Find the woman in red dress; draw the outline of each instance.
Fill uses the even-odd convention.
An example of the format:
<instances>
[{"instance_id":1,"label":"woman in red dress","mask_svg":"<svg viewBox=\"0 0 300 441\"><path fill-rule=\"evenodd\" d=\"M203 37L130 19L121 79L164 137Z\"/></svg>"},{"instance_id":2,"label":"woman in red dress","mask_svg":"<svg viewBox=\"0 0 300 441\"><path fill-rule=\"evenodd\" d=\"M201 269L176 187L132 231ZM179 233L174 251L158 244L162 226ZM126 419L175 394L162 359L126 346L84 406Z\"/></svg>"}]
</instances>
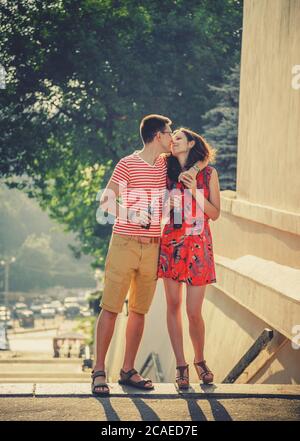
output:
<instances>
[{"instance_id":1,"label":"woman in red dress","mask_svg":"<svg viewBox=\"0 0 300 441\"><path fill-rule=\"evenodd\" d=\"M175 190L180 194L171 198L171 210L169 223L165 225L162 236L159 262L158 277L163 278L165 288L167 304L167 322L170 338L176 359L177 372L176 383L180 389L187 389L189 385L189 368L184 356L181 311L183 282L186 286L186 305L189 322L189 331L195 354L194 363L199 378L205 383L212 383L213 375L207 366L204 357L204 342L205 328L201 311L206 285L216 282L212 240L209 224L209 220L215 220L219 217L220 209L220 194L218 177L216 169L207 164L214 159L215 152L201 136L185 128L174 131L173 138L172 153L168 158L168 173L167 182L168 190ZM198 162L202 160L204 168L199 170L195 179L183 172ZM178 202L181 202L180 215L178 220ZM199 205L199 192L203 195L202 201ZM202 192L196 191L202 188Z\"/></svg>"}]
</instances>

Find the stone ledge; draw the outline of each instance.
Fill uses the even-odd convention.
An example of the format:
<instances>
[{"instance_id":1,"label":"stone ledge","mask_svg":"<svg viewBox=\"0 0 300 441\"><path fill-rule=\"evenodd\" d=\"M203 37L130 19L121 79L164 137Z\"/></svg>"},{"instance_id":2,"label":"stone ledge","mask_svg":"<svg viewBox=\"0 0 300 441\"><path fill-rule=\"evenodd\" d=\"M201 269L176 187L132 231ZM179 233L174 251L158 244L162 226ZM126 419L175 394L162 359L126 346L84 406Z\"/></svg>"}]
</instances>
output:
<instances>
[{"instance_id":1,"label":"stone ledge","mask_svg":"<svg viewBox=\"0 0 300 441\"><path fill-rule=\"evenodd\" d=\"M207 385L191 384L189 390L178 392L174 384L168 383L156 383L154 391L145 391L127 387L123 387L116 383L109 383L111 390L110 397L133 397L166 398L195 397L204 399L218 396L223 398L238 397L292 397L300 399L300 385L282 384L284 385L260 384L217 384ZM54 384L37 384L33 383L19 384L12 383L10 384L0 384L0 397L60 397L92 397L90 384L75 383L71 384L60 383Z\"/></svg>"},{"instance_id":2,"label":"stone ledge","mask_svg":"<svg viewBox=\"0 0 300 441\"><path fill-rule=\"evenodd\" d=\"M77 364L82 363L83 359L83 358L76 357L68 358L53 358L48 357L43 359L35 358L22 358L13 357L9 358L6 358L0 359L0 364L27 364L25 365L32 364Z\"/></svg>"},{"instance_id":3,"label":"stone ledge","mask_svg":"<svg viewBox=\"0 0 300 441\"><path fill-rule=\"evenodd\" d=\"M50 326L52 327L29 328L18 328L14 330L11 330L13 329L8 330L8 335L12 335L12 336L20 334L32 333L37 332L42 332L56 330L58 329L58 326Z\"/></svg>"},{"instance_id":4,"label":"stone ledge","mask_svg":"<svg viewBox=\"0 0 300 441\"><path fill-rule=\"evenodd\" d=\"M286 266L273 261L264 259L253 255L248 254L237 258L238 259L231 259L227 257L216 255L216 262L221 266L232 270L250 279L254 280L261 285L267 288L274 290L284 298L291 301L295 301L296 304L300 304L300 269L297 269Z\"/></svg>"},{"instance_id":5,"label":"stone ledge","mask_svg":"<svg viewBox=\"0 0 300 441\"><path fill-rule=\"evenodd\" d=\"M71 376L68 378L61 378L59 374L52 378L46 376L42 378L39 377L35 374L28 377L19 376L19 378L15 377L6 378L0 376L0 384L10 384L15 383L22 384L27 383L36 384L38 381L38 384L57 384L62 382L65 384L69 384L73 383L78 384L90 384L90 376L85 378L77 378L76 375Z\"/></svg>"},{"instance_id":6,"label":"stone ledge","mask_svg":"<svg viewBox=\"0 0 300 441\"><path fill-rule=\"evenodd\" d=\"M1 383L0 386L0 397L7 396L33 396L34 391L34 387L35 385L31 383L21 383L23 384L17 383L11 383L7 384Z\"/></svg>"},{"instance_id":7,"label":"stone ledge","mask_svg":"<svg viewBox=\"0 0 300 441\"><path fill-rule=\"evenodd\" d=\"M249 202L249 201L238 198L236 192L227 190L221 192L221 210L235 216L259 223L293 234L300 235L300 214L279 209L269 206Z\"/></svg>"},{"instance_id":8,"label":"stone ledge","mask_svg":"<svg viewBox=\"0 0 300 441\"><path fill-rule=\"evenodd\" d=\"M294 326L300 324L300 290L299 292L300 271L292 268L286 267L282 265L253 256L247 255L234 260L217 255L215 257L217 269L218 281L215 285L216 288L264 321L291 340L294 336L293 331Z\"/></svg>"}]
</instances>

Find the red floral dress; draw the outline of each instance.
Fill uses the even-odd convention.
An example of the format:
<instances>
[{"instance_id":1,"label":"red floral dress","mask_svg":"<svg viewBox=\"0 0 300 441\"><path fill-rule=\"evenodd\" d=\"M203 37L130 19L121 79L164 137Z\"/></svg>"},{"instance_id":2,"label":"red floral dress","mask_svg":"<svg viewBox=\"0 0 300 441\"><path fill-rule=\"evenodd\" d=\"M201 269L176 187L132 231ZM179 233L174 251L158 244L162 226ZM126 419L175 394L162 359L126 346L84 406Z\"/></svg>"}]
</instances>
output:
<instances>
[{"instance_id":1,"label":"red floral dress","mask_svg":"<svg viewBox=\"0 0 300 441\"><path fill-rule=\"evenodd\" d=\"M215 268L213 252L212 238L209 223L209 217L204 213L199 217L189 220L187 215L184 219L182 208L182 223L174 226L174 215L173 211L171 212L170 221L164 228L162 235L158 271L158 277L163 278L170 278L176 281L198 286L210 284L216 282ZM197 174L197 188L203 189L204 196L207 200L209 196L209 183L212 171L212 167L208 166ZM185 188L182 183L174 183L168 177L167 182L168 189L180 189L182 197L184 201L183 192ZM190 205L192 215L196 214L196 201L190 197L191 204Z\"/></svg>"}]
</instances>

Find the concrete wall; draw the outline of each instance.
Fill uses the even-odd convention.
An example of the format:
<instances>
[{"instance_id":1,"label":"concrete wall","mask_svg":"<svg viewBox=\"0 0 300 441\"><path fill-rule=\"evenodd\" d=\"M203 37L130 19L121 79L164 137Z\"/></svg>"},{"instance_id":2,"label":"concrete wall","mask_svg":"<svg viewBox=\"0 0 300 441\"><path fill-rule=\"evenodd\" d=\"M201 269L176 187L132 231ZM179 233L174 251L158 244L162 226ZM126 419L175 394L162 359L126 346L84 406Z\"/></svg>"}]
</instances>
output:
<instances>
[{"instance_id":1,"label":"concrete wall","mask_svg":"<svg viewBox=\"0 0 300 441\"><path fill-rule=\"evenodd\" d=\"M203 315L205 320L206 330L205 357L209 366L215 372L215 382L220 383L243 354L251 345L264 328L266 324L259 320L255 316L249 315L245 309L238 305L232 300L228 299L226 295L210 286L206 288L206 297L203 308ZM162 281L159 280L154 301L146 323L144 338L136 363L140 367L150 351L155 350L159 355L165 378L165 382L174 382L176 365L167 330L166 315L166 306ZM183 307L183 322L184 340L186 359L190 366L190 378L192 382L197 382L197 377L193 365L194 355L188 332L188 323L185 310L185 294L184 292Z\"/></svg>"},{"instance_id":2,"label":"concrete wall","mask_svg":"<svg viewBox=\"0 0 300 441\"><path fill-rule=\"evenodd\" d=\"M240 101L238 150L237 185L238 197L260 204L282 209L300 214L300 181L299 177L300 155L300 90L292 89L292 66L300 64L300 0L245 0L244 5Z\"/></svg>"},{"instance_id":3,"label":"concrete wall","mask_svg":"<svg viewBox=\"0 0 300 441\"><path fill-rule=\"evenodd\" d=\"M292 327L300 323L300 181L299 177L300 155L300 90L292 87L292 67L300 64L300 0L245 0L244 13L241 70L237 178L237 192L222 192L222 214L219 220L211 224L217 263L217 287L208 289L206 321L215 323L227 330L233 316L238 326L231 335L233 342L242 340L249 347L265 326L283 333L289 339L293 338ZM251 382L300 383L300 350L293 349L290 341L252 378ZM226 357L234 364L237 358L235 342L231 350L225 336ZM227 318L213 320L212 304L226 312ZM213 350L209 350L208 356L216 363L218 374L223 371ZM206 344L214 342L216 335L208 331ZM252 273L247 275L250 263L255 261ZM238 353L243 356L243 346L238 344ZM241 306L244 311L242 321L239 313ZM244 264L236 264L242 257ZM245 256L252 256L250 260L245 260ZM236 273L231 272L236 265ZM224 260L223 256L232 260ZM246 329L242 324L247 323ZM213 314L220 315L220 311Z\"/></svg>"}]
</instances>

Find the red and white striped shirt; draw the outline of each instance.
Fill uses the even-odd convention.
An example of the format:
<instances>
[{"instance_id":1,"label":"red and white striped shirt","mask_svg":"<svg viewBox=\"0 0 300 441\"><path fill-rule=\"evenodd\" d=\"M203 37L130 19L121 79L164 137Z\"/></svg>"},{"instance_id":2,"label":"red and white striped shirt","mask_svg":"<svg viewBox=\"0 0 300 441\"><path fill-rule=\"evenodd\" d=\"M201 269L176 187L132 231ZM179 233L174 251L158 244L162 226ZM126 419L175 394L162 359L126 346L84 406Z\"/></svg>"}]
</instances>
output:
<instances>
[{"instance_id":1,"label":"red and white striped shirt","mask_svg":"<svg viewBox=\"0 0 300 441\"><path fill-rule=\"evenodd\" d=\"M159 237L161 234L162 198L166 189L166 182L167 168L165 156L162 155L158 157L154 165L150 165L139 156L138 152L136 152L121 159L116 166L110 180L120 186L120 194L122 198L122 203L124 207L134 209L138 211L147 211L150 204L154 210L149 229L143 228L137 223L117 217L113 229L114 233L129 235L137 235L151 237Z\"/></svg>"}]
</instances>

